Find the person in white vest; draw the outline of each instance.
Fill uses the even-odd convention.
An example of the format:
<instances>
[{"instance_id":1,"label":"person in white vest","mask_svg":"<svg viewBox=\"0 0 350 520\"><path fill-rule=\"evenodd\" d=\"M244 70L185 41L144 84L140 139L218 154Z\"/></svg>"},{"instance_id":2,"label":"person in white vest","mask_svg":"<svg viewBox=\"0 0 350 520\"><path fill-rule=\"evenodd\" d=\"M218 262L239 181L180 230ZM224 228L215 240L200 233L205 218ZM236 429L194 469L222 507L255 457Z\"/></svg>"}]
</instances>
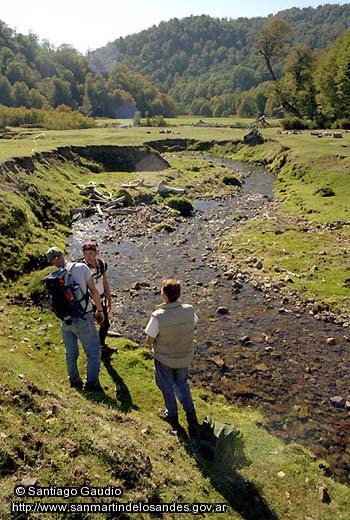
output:
<instances>
[{"instance_id":1,"label":"person in white vest","mask_svg":"<svg viewBox=\"0 0 350 520\"><path fill-rule=\"evenodd\" d=\"M152 346L155 370L155 380L158 387L162 391L166 409L158 411L158 415L165 420L176 430L181 430L178 415L177 399L181 404L186 414L189 437L197 437L199 426L188 382L189 367L194 356L193 339L195 326L198 321L198 317L192 305L182 303L179 299L181 292L181 283L175 279L166 279L162 281L161 297L163 302L152 314L145 329L147 346Z\"/></svg>"}]
</instances>

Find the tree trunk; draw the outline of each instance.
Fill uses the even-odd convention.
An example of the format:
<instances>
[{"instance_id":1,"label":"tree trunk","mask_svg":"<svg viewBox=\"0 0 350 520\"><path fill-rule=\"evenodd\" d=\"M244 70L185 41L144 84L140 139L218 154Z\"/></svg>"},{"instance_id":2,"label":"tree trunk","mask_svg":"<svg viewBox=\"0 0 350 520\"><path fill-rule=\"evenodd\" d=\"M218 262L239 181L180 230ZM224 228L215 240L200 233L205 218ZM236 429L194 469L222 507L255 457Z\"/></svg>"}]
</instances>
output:
<instances>
[{"instance_id":1,"label":"tree trunk","mask_svg":"<svg viewBox=\"0 0 350 520\"><path fill-rule=\"evenodd\" d=\"M261 50L260 52L263 56L264 57L267 68L272 79L275 83L276 84L275 89L276 92L280 99L282 107L291 115L301 119L303 118L302 114L299 112L297 108L292 105L286 100L284 99L277 86L278 82L278 81L274 72L272 68L270 60L268 56Z\"/></svg>"}]
</instances>

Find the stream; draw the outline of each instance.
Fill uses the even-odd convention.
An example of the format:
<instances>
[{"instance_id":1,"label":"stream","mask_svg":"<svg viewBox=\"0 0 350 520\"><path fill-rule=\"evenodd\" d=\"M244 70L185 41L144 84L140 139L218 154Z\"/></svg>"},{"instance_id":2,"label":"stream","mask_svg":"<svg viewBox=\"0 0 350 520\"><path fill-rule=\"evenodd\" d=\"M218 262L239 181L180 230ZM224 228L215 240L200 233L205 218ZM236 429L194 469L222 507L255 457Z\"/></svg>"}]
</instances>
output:
<instances>
[{"instance_id":1,"label":"stream","mask_svg":"<svg viewBox=\"0 0 350 520\"><path fill-rule=\"evenodd\" d=\"M245 172L245 180L242 194L225 200L195 200L194 215L190 219L178 218L174 233L155 232L153 228L158 217L152 206L141 206L131 214L109 216L105 220L98 216L75 222L69 244L71 258L81 258L81 242L91 238L98 242L101 256L108 262L108 277L113 296L113 307L111 315L111 330L138 343L144 342L144 328L152 311L160 301L160 286L163 278L176 277L182 282L182 301L194 304L199 317L196 333L196 354L191 369L191 385L203 388L222 395L231 403L259 408L266 416L266 428L287 442L295 441L305 446L327 462L326 473L332 474L340 481L349 483L350 455L350 408L345 403L350 401L349 374L349 341L344 327L318 320L308 313L298 313L286 303L254 287L236 272L230 274L221 270L217 245L219 239L240 224L233 217L237 214L252 218L266 209L273 199L274 176L264 170L231 161L209 158L233 169ZM117 367L117 355L114 359Z\"/></svg>"}]
</instances>

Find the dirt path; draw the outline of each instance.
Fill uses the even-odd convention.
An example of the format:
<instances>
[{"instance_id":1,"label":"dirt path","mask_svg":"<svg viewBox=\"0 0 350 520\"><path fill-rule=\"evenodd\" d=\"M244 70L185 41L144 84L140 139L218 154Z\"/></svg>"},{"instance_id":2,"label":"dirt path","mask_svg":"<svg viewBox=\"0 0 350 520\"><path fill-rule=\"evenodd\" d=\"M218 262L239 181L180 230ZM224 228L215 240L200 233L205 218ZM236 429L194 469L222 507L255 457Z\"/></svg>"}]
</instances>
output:
<instances>
[{"instance_id":1,"label":"dirt path","mask_svg":"<svg viewBox=\"0 0 350 520\"><path fill-rule=\"evenodd\" d=\"M98 240L102 254L109 264L109 278L114 294L112 329L140 344L144 338L143 330L150 313L160 301L159 289L162 278L177 276L183 283L182 300L193 303L200 317L197 333L197 353L192 368L192 383L223 395L231 402L259 407L266 413L269 429L287 441L296 441L306 446L329 463L331 470L338 479L349 482L350 454L348 448L350 433L349 392L349 343L343 327L317 320L307 313L298 312L279 297L254 289L239 268L218 253L216 245L218 240L238 224L232 218L235 213L246 214L248 218L262 211L271 203L266 197L250 191L227 201L197 201L195 215L189 219L172 219L177 229L172 233L157 233L153 231L155 223L171 217L155 206L141 206L133 214L111 217L105 222L99 218L75 223L71 249L72 256L79 256L79 245L86 236L93 236Z\"/></svg>"}]
</instances>

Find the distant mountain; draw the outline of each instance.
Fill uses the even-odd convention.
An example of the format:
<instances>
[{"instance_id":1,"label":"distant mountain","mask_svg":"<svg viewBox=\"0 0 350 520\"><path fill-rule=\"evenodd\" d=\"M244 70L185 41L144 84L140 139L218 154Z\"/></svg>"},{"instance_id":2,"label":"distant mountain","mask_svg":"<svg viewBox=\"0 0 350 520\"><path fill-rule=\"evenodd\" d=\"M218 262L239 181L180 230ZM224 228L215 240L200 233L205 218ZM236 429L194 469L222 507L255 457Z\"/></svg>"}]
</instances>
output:
<instances>
[{"instance_id":1,"label":"distant mountain","mask_svg":"<svg viewBox=\"0 0 350 520\"><path fill-rule=\"evenodd\" d=\"M203 15L170 20L136 34L115 40L104 47L88 54L89 65L93 70L105 73L111 72L117 64L125 64L132 70L148 77L160 91L169 94L178 104L188 108L195 98L210 99L214 96L221 96L229 93L246 91L269 79L265 64L256 47L257 36L270 17L264 17L229 19L218 19ZM290 44L302 43L314 50L325 50L341 33L350 28L350 5L333 5L328 4L315 8L293 8L278 12L276 16L287 22L292 30ZM282 63L276 65L277 76L282 70Z\"/></svg>"}]
</instances>

